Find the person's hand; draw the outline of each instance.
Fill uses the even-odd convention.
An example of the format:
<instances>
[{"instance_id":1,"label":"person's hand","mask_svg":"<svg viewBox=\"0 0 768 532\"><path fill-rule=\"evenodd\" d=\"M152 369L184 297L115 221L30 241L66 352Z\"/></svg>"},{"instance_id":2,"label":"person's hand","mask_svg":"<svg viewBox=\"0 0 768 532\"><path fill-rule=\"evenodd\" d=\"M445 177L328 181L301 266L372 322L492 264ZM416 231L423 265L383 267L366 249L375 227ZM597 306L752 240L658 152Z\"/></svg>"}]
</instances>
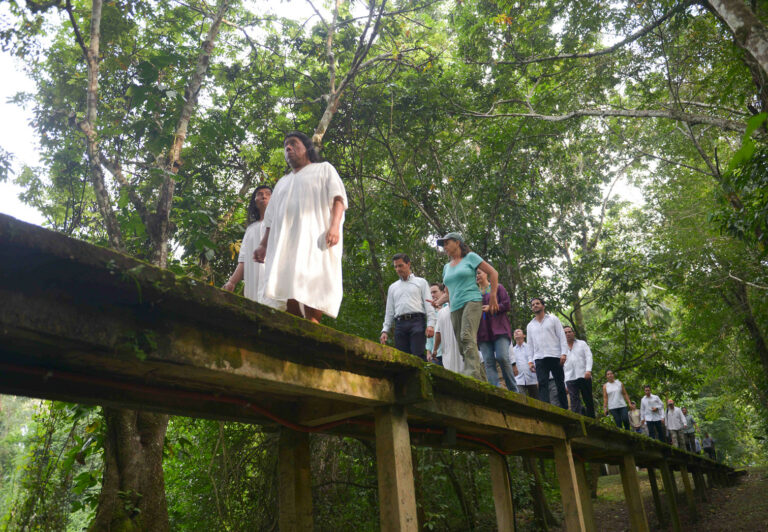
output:
<instances>
[{"instance_id":1,"label":"person's hand","mask_svg":"<svg viewBox=\"0 0 768 532\"><path fill-rule=\"evenodd\" d=\"M535 365L533 362L529 362L528 364L531 371L535 373L536 372Z\"/></svg>"},{"instance_id":2,"label":"person's hand","mask_svg":"<svg viewBox=\"0 0 768 532\"><path fill-rule=\"evenodd\" d=\"M230 280L222 286L222 289L228 291L233 292L235 288L236 284Z\"/></svg>"},{"instance_id":3,"label":"person's hand","mask_svg":"<svg viewBox=\"0 0 768 532\"><path fill-rule=\"evenodd\" d=\"M433 354L431 351L427 351L426 358L428 362L432 362L433 358Z\"/></svg>"},{"instance_id":4,"label":"person's hand","mask_svg":"<svg viewBox=\"0 0 768 532\"><path fill-rule=\"evenodd\" d=\"M563 354L560 358L560 364L562 367L566 363L567 357L567 355Z\"/></svg>"},{"instance_id":5,"label":"person's hand","mask_svg":"<svg viewBox=\"0 0 768 532\"><path fill-rule=\"evenodd\" d=\"M380 342L381 344L385 344L386 343L388 339L388 336L387 332L382 332L380 338Z\"/></svg>"},{"instance_id":6,"label":"person's hand","mask_svg":"<svg viewBox=\"0 0 768 532\"><path fill-rule=\"evenodd\" d=\"M434 327L430 326L428 326L425 333L427 338L432 338L434 335Z\"/></svg>"},{"instance_id":7,"label":"person's hand","mask_svg":"<svg viewBox=\"0 0 768 532\"><path fill-rule=\"evenodd\" d=\"M608 409L606 408L604 408L604 416L607 416L608 414Z\"/></svg>"},{"instance_id":8,"label":"person's hand","mask_svg":"<svg viewBox=\"0 0 768 532\"><path fill-rule=\"evenodd\" d=\"M428 299L426 299L425 301L433 306L434 309L439 310L438 300Z\"/></svg>"},{"instance_id":9,"label":"person's hand","mask_svg":"<svg viewBox=\"0 0 768 532\"><path fill-rule=\"evenodd\" d=\"M261 245L254 251L253 258L255 262L264 263L266 252L266 246Z\"/></svg>"},{"instance_id":10,"label":"person's hand","mask_svg":"<svg viewBox=\"0 0 768 532\"><path fill-rule=\"evenodd\" d=\"M636 407L631 405L629 407L630 410L636 410Z\"/></svg>"},{"instance_id":11,"label":"person's hand","mask_svg":"<svg viewBox=\"0 0 768 532\"><path fill-rule=\"evenodd\" d=\"M492 315L496 314L499 310L499 306L497 301L497 297L495 293L491 293L490 296L488 308L488 312Z\"/></svg>"},{"instance_id":12,"label":"person's hand","mask_svg":"<svg viewBox=\"0 0 768 532\"><path fill-rule=\"evenodd\" d=\"M584 377L586 380L590 380L592 379L592 375L591 371L586 371L584 375Z\"/></svg>"},{"instance_id":13,"label":"person's hand","mask_svg":"<svg viewBox=\"0 0 768 532\"><path fill-rule=\"evenodd\" d=\"M489 305L483 305L482 307L482 311L484 312L488 312L489 310Z\"/></svg>"},{"instance_id":14,"label":"person's hand","mask_svg":"<svg viewBox=\"0 0 768 532\"><path fill-rule=\"evenodd\" d=\"M328 231L326 237L326 243L329 248L332 247L338 243L340 239L340 231L338 227L331 227Z\"/></svg>"},{"instance_id":15,"label":"person's hand","mask_svg":"<svg viewBox=\"0 0 768 532\"><path fill-rule=\"evenodd\" d=\"M514 377L519 375L519 371L516 365L514 365L512 367Z\"/></svg>"}]
</instances>

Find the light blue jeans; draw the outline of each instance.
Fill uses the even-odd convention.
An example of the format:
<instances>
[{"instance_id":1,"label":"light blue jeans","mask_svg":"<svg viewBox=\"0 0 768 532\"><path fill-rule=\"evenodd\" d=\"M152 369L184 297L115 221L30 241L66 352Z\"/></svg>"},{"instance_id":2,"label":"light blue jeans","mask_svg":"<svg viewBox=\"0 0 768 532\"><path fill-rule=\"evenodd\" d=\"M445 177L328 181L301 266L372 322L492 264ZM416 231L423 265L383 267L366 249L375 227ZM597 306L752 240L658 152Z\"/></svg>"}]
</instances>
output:
<instances>
[{"instance_id":1,"label":"light blue jeans","mask_svg":"<svg viewBox=\"0 0 768 532\"><path fill-rule=\"evenodd\" d=\"M491 342L480 342L478 346L483 358L487 378L488 382L495 386L499 386L499 379L496 367L497 361L501 368L504 380L509 391L518 392L518 391L509 357L509 352L510 340L507 336L501 335Z\"/></svg>"}]
</instances>

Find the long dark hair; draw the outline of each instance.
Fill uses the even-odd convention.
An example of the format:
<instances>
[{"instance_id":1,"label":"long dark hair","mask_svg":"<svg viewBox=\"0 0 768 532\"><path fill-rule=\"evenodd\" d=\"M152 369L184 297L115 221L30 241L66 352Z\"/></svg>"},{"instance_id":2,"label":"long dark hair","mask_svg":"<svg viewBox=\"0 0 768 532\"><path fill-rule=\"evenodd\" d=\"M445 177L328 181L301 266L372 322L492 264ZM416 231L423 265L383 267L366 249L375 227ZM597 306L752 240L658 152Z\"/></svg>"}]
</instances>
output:
<instances>
[{"instance_id":1,"label":"long dark hair","mask_svg":"<svg viewBox=\"0 0 768 532\"><path fill-rule=\"evenodd\" d=\"M461 257L463 258L471 252L471 250L466 243L459 241L457 241L459 245L461 253Z\"/></svg>"},{"instance_id":2,"label":"long dark hair","mask_svg":"<svg viewBox=\"0 0 768 532\"><path fill-rule=\"evenodd\" d=\"M251 195L247 211L248 220L248 224L253 223L262 219L264 213L260 212L256 204L256 196L259 190L267 189L272 193L272 187L265 185L260 185L255 189Z\"/></svg>"},{"instance_id":3,"label":"long dark hair","mask_svg":"<svg viewBox=\"0 0 768 532\"><path fill-rule=\"evenodd\" d=\"M311 140L308 136L301 132L297 131L290 131L285 135L284 140L286 140L291 137L297 138L302 142L305 147L310 162L314 163L320 161L320 157L315 148Z\"/></svg>"}]
</instances>

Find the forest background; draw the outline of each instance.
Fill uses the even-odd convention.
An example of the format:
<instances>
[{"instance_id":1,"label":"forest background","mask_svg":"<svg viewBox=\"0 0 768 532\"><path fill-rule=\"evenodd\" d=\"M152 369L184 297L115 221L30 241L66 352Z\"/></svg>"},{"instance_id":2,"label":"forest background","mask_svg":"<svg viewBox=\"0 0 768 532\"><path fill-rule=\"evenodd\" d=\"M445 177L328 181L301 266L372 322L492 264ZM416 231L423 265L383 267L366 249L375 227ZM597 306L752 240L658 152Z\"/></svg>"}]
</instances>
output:
<instances>
[{"instance_id":1,"label":"forest background","mask_svg":"<svg viewBox=\"0 0 768 532\"><path fill-rule=\"evenodd\" d=\"M689 408L700 427L715 436L721 458L736 466L765 463L768 422L768 178L766 61L751 38L765 40L768 9L760 2L441 1L287 2L277 10L251 2L30 0L3 4L0 34L4 50L17 56L35 87L12 100L33 113L41 165L14 171L13 154L0 147L0 179L23 187L22 200L42 213L47 228L125 252L181 274L222 286L233 269L246 221L247 196L257 184L274 184L286 170L281 147L286 130L308 131L344 180L350 204L345 223L345 296L335 328L375 340L380 332L387 286L395 279L390 256L408 252L417 275L439 281L444 258L434 244L437 235L460 230L474 250L496 267L514 305L508 316L515 328L529 322L528 298L544 296L551 311L588 341L595 356L595 392L598 396L605 369L614 370L637 401L643 384ZM251 426L3 396L0 429L0 522L7 530L98 530L109 524L151 530L270 530L276 527L276 436ZM374 453L370 442L319 436L312 439L314 512L320 530L374 530L378 527ZM484 455L415 449L420 525L439 530L493 529L494 515ZM528 475L511 459L520 511L529 506ZM622 181L641 189L641 203L618 200L613 190ZM551 469L543 468L548 496L557 499Z\"/></svg>"}]
</instances>

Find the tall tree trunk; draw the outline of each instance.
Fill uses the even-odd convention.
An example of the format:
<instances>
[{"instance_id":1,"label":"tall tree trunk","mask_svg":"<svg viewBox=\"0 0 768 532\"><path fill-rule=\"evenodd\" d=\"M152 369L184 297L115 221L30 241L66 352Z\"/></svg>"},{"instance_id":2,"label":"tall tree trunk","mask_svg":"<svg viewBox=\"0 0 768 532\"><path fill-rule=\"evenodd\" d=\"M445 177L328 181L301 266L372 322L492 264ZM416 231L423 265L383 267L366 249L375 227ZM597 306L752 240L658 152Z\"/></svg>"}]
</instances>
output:
<instances>
[{"instance_id":1,"label":"tall tree trunk","mask_svg":"<svg viewBox=\"0 0 768 532\"><path fill-rule=\"evenodd\" d=\"M765 379L768 380L768 341L757 320L754 314L750 303L746 285L739 282L732 284L730 292L733 297L728 297L723 293L725 300L742 316L743 322L753 341L755 352L762 366Z\"/></svg>"},{"instance_id":2,"label":"tall tree trunk","mask_svg":"<svg viewBox=\"0 0 768 532\"><path fill-rule=\"evenodd\" d=\"M105 467L97 514L88 528L89 532L116 530L123 532L138 531L166 532L169 528L162 464L163 447L169 415L119 409L103 408L108 433L105 439L104 457Z\"/></svg>"},{"instance_id":3,"label":"tall tree trunk","mask_svg":"<svg viewBox=\"0 0 768 532\"><path fill-rule=\"evenodd\" d=\"M533 504L534 514L534 519L538 530L548 531L550 526L556 526L557 522L547 503L543 488L542 476L536 466L535 460L531 455L522 457L524 471L532 477L529 486L529 492Z\"/></svg>"},{"instance_id":4,"label":"tall tree trunk","mask_svg":"<svg viewBox=\"0 0 768 532\"><path fill-rule=\"evenodd\" d=\"M732 31L736 43L749 53L757 62L764 72L768 72L768 30L749 8L744 0L705 0L704 5L712 10Z\"/></svg>"},{"instance_id":5,"label":"tall tree trunk","mask_svg":"<svg viewBox=\"0 0 768 532\"><path fill-rule=\"evenodd\" d=\"M169 527L162 463L164 442L169 415L121 409L104 408L106 431L104 450L104 471L97 512L88 530L93 532L106 530L166 532ZM228 0L219 0L217 10L185 92L185 101L176 128L173 142L165 162L165 178L160 190L155 213L150 214L136 194L131 197L142 217L153 245L153 263L162 268L167 267L170 217L175 185L174 177L180 166L181 152L191 117L197 105L198 96L209 64L214 44L229 4ZM87 121L91 126L88 145L93 164L98 162L98 174L103 178L99 161L93 120L96 111L98 82L89 78L88 97L89 113ZM99 24L91 23L91 46L86 53L90 73L91 58L98 57ZM94 0L92 17L101 19L101 0ZM109 204L105 220L109 229L109 215L114 215ZM119 164L115 164L115 176L119 179ZM121 181L121 186L131 186Z\"/></svg>"}]
</instances>

